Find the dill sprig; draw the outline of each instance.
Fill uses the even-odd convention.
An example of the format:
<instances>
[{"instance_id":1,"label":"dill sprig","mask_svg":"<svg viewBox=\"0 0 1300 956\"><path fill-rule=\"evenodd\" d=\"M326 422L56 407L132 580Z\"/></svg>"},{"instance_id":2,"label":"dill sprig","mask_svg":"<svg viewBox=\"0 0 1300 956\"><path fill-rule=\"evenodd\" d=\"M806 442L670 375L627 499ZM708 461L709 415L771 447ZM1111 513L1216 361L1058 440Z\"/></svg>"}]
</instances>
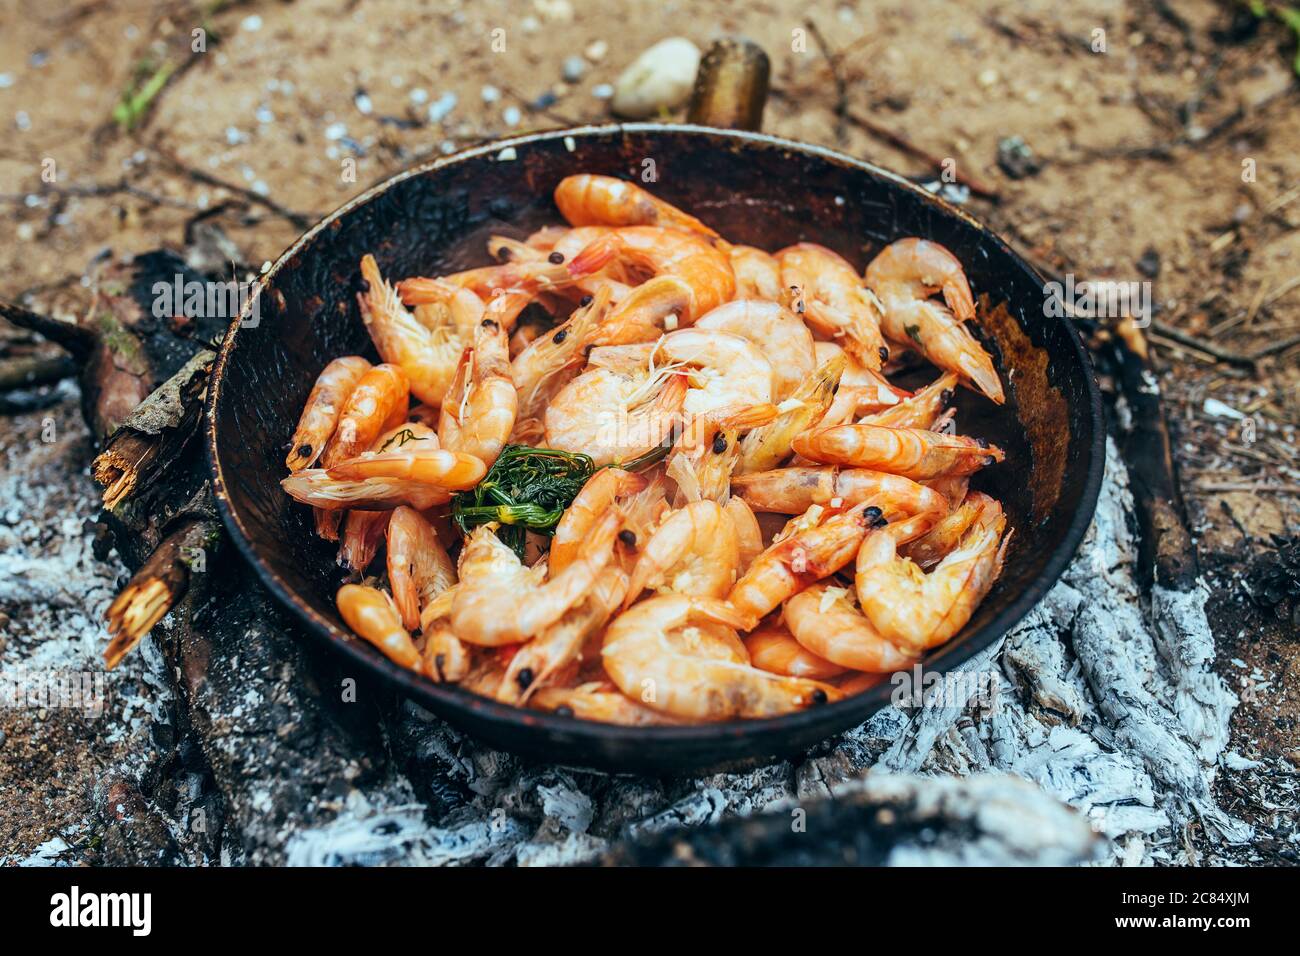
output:
<instances>
[{"instance_id":1,"label":"dill sprig","mask_svg":"<svg viewBox=\"0 0 1300 956\"><path fill-rule=\"evenodd\" d=\"M596 470L591 457L582 454L520 445L507 445L480 483L471 490L453 495L451 506L451 518L464 535L475 527L491 522L499 522L498 537L522 559L527 530L551 536L564 511Z\"/></svg>"},{"instance_id":2,"label":"dill sprig","mask_svg":"<svg viewBox=\"0 0 1300 956\"><path fill-rule=\"evenodd\" d=\"M527 531L550 536L567 508L585 484L598 469L589 456L560 450L508 444L479 484L472 489L453 495L451 503L451 518L462 534L468 535L473 528L492 522L499 522L497 537L523 559ZM662 459L671 446L664 444L633 460L617 465L630 471L639 471Z\"/></svg>"}]
</instances>

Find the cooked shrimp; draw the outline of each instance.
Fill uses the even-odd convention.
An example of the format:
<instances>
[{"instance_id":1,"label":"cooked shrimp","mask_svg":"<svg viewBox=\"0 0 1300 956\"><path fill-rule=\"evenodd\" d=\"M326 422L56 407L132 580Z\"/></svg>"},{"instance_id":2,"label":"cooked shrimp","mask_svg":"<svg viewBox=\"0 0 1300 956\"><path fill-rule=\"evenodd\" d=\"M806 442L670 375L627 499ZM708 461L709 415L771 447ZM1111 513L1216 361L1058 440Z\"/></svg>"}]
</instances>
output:
<instances>
[{"instance_id":1,"label":"cooked shrimp","mask_svg":"<svg viewBox=\"0 0 1300 956\"><path fill-rule=\"evenodd\" d=\"M669 227L699 234L711 239L718 239L718 233L692 216L660 199L633 183L607 176L586 174L565 177L555 189L554 199L562 215L572 226L654 226Z\"/></svg>"},{"instance_id":2,"label":"cooked shrimp","mask_svg":"<svg viewBox=\"0 0 1300 956\"><path fill-rule=\"evenodd\" d=\"M674 276L684 281L691 289L692 301L680 317L682 324L687 325L734 296L735 282L729 259L705 238L687 232L650 226L633 226L614 229L587 227L574 229L556 245L556 251L563 254L591 242L605 240L616 246L615 261L631 269L655 276Z\"/></svg>"},{"instance_id":3,"label":"cooked shrimp","mask_svg":"<svg viewBox=\"0 0 1300 956\"><path fill-rule=\"evenodd\" d=\"M371 366L367 360L358 356L347 356L331 361L319 375L309 395L290 443L291 448L285 462L291 473L313 466L337 428L340 416L349 396Z\"/></svg>"},{"instance_id":4,"label":"cooked shrimp","mask_svg":"<svg viewBox=\"0 0 1300 956\"><path fill-rule=\"evenodd\" d=\"M342 568L363 573L375 557L380 542L384 539L391 511L380 511L348 510L342 521L339 548L336 561Z\"/></svg>"},{"instance_id":5,"label":"cooked shrimp","mask_svg":"<svg viewBox=\"0 0 1300 956\"><path fill-rule=\"evenodd\" d=\"M814 654L799 644L784 624L778 620L763 624L744 639L753 666L766 671L787 676L823 680L835 677L845 672L844 668Z\"/></svg>"},{"instance_id":6,"label":"cooked shrimp","mask_svg":"<svg viewBox=\"0 0 1300 956\"><path fill-rule=\"evenodd\" d=\"M786 603L782 618L799 644L815 655L841 667L876 673L890 673L912 665L915 657L886 640L854 604L849 590L819 582L791 597Z\"/></svg>"},{"instance_id":7,"label":"cooked shrimp","mask_svg":"<svg viewBox=\"0 0 1300 956\"><path fill-rule=\"evenodd\" d=\"M656 726L675 725L682 722L632 700L609 681L593 681L571 688L549 687L539 690L529 703L538 709L581 719L628 726Z\"/></svg>"},{"instance_id":8,"label":"cooked shrimp","mask_svg":"<svg viewBox=\"0 0 1300 956\"><path fill-rule=\"evenodd\" d=\"M869 415L861 421L868 424L905 428L932 429L951 402L958 379L955 373L949 372L904 400L881 411Z\"/></svg>"},{"instance_id":9,"label":"cooked shrimp","mask_svg":"<svg viewBox=\"0 0 1300 956\"><path fill-rule=\"evenodd\" d=\"M887 520L923 513L944 513L949 504L941 493L908 478L867 469L841 469L834 466L794 466L734 477L731 490L756 511L798 515L814 505L826 505L838 500L840 507L848 508L861 504L878 507Z\"/></svg>"},{"instance_id":10,"label":"cooked shrimp","mask_svg":"<svg viewBox=\"0 0 1300 956\"><path fill-rule=\"evenodd\" d=\"M772 365L759 349L748 340L734 333L688 328L666 334L653 348L654 359L666 361L673 367L690 370L690 388L683 404L683 411L691 416L729 405L763 405L772 401Z\"/></svg>"},{"instance_id":11,"label":"cooked shrimp","mask_svg":"<svg viewBox=\"0 0 1300 956\"><path fill-rule=\"evenodd\" d=\"M934 566L956 548L968 529L980 519L987 508L996 509L1000 508L994 500L979 492L972 491L964 500L937 521L928 532L900 548L900 553L924 570Z\"/></svg>"},{"instance_id":12,"label":"cooked shrimp","mask_svg":"<svg viewBox=\"0 0 1300 956\"><path fill-rule=\"evenodd\" d=\"M731 475L740 457L739 432L770 423L778 414L776 406L769 404L746 406L723 406L694 416L683 430L668 457L665 474L677 483L676 503L680 504L707 499L724 503L730 492Z\"/></svg>"},{"instance_id":13,"label":"cooked shrimp","mask_svg":"<svg viewBox=\"0 0 1300 956\"><path fill-rule=\"evenodd\" d=\"M725 597L736 580L740 558L735 525L725 510L713 500L699 500L691 503L669 514L640 549L624 602L625 607L633 603L647 587L660 592L717 598Z\"/></svg>"},{"instance_id":14,"label":"cooked shrimp","mask_svg":"<svg viewBox=\"0 0 1300 956\"><path fill-rule=\"evenodd\" d=\"M345 583L338 592L336 601L341 617L355 633L375 646L394 662L404 667L418 669L420 662L420 655L407 631L403 626L399 612L388 594L373 587Z\"/></svg>"},{"instance_id":15,"label":"cooked shrimp","mask_svg":"<svg viewBox=\"0 0 1300 956\"><path fill-rule=\"evenodd\" d=\"M358 381L341 409L337 428L321 454L321 466L327 469L341 462L366 452L382 433L396 427L406 420L409 406L408 380L402 369L393 364L381 364L366 371Z\"/></svg>"},{"instance_id":16,"label":"cooked shrimp","mask_svg":"<svg viewBox=\"0 0 1300 956\"><path fill-rule=\"evenodd\" d=\"M625 518L624 530L620 534L620 548L624 568L629 570L635 562L637 549L663 520L671 510L667 497L668 484L661 467L653 470L644 488L631 494L618 504Z\"/></svg>"},{"instance_id":17,"label":"cooked shrimp","mask_svg":"<svg viewBox=\"0 0 1300 956\"><path fill-rule=\"evenodd\" d=\"M416 510L403 506L392 512L386 531L388 577L394 601L401 615L403 626L410 632L420 627L421 609L457 581L455 567L433 528Z\"/></svg>"},{"instance_id":18,"label":"cooked shrimp","mask_svg":"<svg viewBox=\"0 0 1300 956\"><path fill-rule=\"evenodd\" d=\"M489 467L495 462L514 428L518 396L511 376L507 337L504 328L492 320L485 318L477 332L473 349L466 352L454 382L441 409L438 432L440 444L446 449L472 455Z\"/></svg>"},{"instance_id":19,"label":"cooked shrimp","mask_svg":"<svg viewBox=\"0 0 1300 956\"><path fill-rule=\"evenodd\" d=\"M815 345L819 363L823 364L835 355L843 355L845 364L833 402L818 423L818 427L827 427L856 420L859 416L873 413L897 404L912 394L893 385L882 374L863 365L852 355L833 343L819 341Z\"/></svg>"},{"instance_id":20,"label":"cooked shrimp","mask_svg":"<svg viewBox=\"0 0 1300 956\"><path fill-rule=\"evenodd\" d=\"M601 655L611 680L628 696L660 711L694 720L719 720L737 717L762 717L778 715L815 706L842 696L835 688L814 681L771 674L744 663L698 654L698 645L706 625L743 626L743 620L727 603L713 599L663 594L638 603L618 616L608 627Z\"/></svg>"},{"instance_id":21,"label":"cooked shrimp","mask_svg":"<svg viewBox=\"0 0 1300 956\"><path fill-rule=\"evenodd\" d=\"M816 370L814 342L811 334L801 320L778 302L752 299L737 299L718 307L696 320L694 328L715 330L737 334L753 343L769 361L773 374L772 401L780 402L794 394Z\"/></svg>"},{"instance_id":22,"label":"cooked shrimp","mask_svg":"<svg viewBox=\"0 0 1300 956\"><path fill-rule=\"evenodd\" d=\"M425 629L425 643L421 653L421 671L435 682L459 682L467 676L473 663L470 648L456 636L446 624L434 624Z\"/></svg>"},{"instance_id":23,"label":"cooked shrimp","mask_svg":"<svg viewBox=\"0 0 1300 956\"><path fill-rule=\"evenodd\" d=\"M522 419L537 419L543 414L546 405L558 389L550 386L557 380L564 384L561 374L566 368L576 368L584 359L584 349L609 307L609 292L601 290L589 304L576 310L569 319L556 328L537 337L512 360L510 372L518 397L517 418Z\"/></svg>"},{"instance_id":24,"label":"cooked shrimp","mask_svg":"<svg viewBox=\"0 0 1300 956\"><path fill-rule=\"evenodd\" d=\"M544 416L545 442L549 448L588 454L597 465L631 461L663 443L676 422L689 387L684 376L660 370L629 376L607 369L597 368L579 375L563 388L546 408Z\"/></svg>"},{"instance_id":25,"label":"cooked shrimp","mask_svg":"<svg viewBox=\"0 0 1300 956\"><path fill-rule=\"evenodd\" d=\"M800 243L781 250L775 254L781 268L782 282L791 293L794 310L822 334L833 337L868 369L879 369L889 356L881 332L879 311L866 292L862 281L852 266L836 253L822 246L810 243Z\"/></svg>"},{"instance_id":26,"label":"cooked shrimp","mask_svg":"<svg viewBox=\"0 0 1300 956\"><path fill-rule=\"evenodd\" d=\"M551 574L557 574L574 561L583 545L604 514L621 498L635 494L646 487L646 481L635 474L616 468L602 468L589 478L557 523L549 552L548 567Z\"/></svg>"},{"instance_id":27,"label":"cooked shrimp","mask_svg":"<svg viewBox=\"0 0 1300 956\"><path fill-rule=\"evenodd\" d=\"M750 432L741 442L740 462L737 471L742 474L773 469L791 455L793 438L823 419L834 400L847 357L845 353L841 352L816 369L780 406L780 414L771 422Z\"/></svg>"},{"instance_id":28,"label":"cooked shrimp","mask_svg":"<svg viewBox=\"0 0 1300 956\"><path fill-rule=\"evenodd\" d=\"M738 573L742 574L747 571L753 562L765 547L761 528L754 513L747 503L738 497L730 497L724 509L730 519L736 534L739 558Z\"/></svg>"},{"instance_id":29,"label":"cooked shrimp","mask_svg":"<svg viewBox=\"0 0 1300 956\"><path fill-rule=\"evenodd\" d=\"M565 251L555 250L545 259L525 259L472 269L438 278L415 277L403 280L396 286L404 303L414 305L441 300L446 285L470 290L489 302L501 293L518 294L530 299L554 290L563 290L595 275L614 261L621 246L608 229L569 230L565 235Z\"/></svg>"},{"instance_id":30,"label":"cooked shrimp","mask_svg":"<svg viewBox=\"0 0 1300 956\"><path fill-rule=\"evenodd\" d=\"M410 451L400 450L352 458L324 471L330 478L344 481L359 482L368 479L391 479L426 484L448 492L468 490L481 480L487 469L482 460L468 454L439 449ZM417 507L422 510L430 505Z\"/></svg>"},{"instance_id":31,"label":"cooked shrimp","mask_svg":"<svg viewBox=\"0 0 1300 956\"><path fill-rule=\"evenodd\" d=\"M803 515L803 528L796 521L794 532L776 541L761 553L732 589L728 600L752 625L810 584L834 573L852 561L869 521L880 519L877 511L868 512L866 503L825 518L819 505L816 514Z\"/></svg>"},{"instance_id":32,"label":"cooked shrimp","mask_svg":"<svg viewBox=\"0 0 1300 956\"><path fill-rule=\"evenodd\" d=\"M340 565L351 570L364 572L374 558L380 542L385 537L390 511L349 511L343 523L338 560ZM374 453L395 450L417 442L412 448L433 449L438 447L437 437L433 430L421 422L407 422L394 427L377 438L369 450Z\"/></svg>"},{"instance_id":33,"label":"cooked shrimp","mask_svg":"<svg viewBox=\"0 0 1300 956\"><path fill-rule=\"evenodd\" d=\"M976 439L911 428L897 428L867 424L845 424L804 433L793 440L793 448L799 454L813 461L873 469L919 480L948 475L970 474L987 465L1003 460L1005 455L1001 449Z\"/></svg>"},{"instance_id":34,"label":"cooked shrimp","mask_svg":"<svg viewBox=\"0 0 1300 956\"><path fill-rule=\"evenodd\" d=\"M1010 536L1002 537L1007 522L1000 506L989 498L978 519L964 534L955 549L950 552L926 575L911 561L896 554L899 545L917 536L911 526L919 518L869 531L857 556L855 583L863 612L880 634L908 652L919 654L954 637L964 627L999 575Z\"/></svg>"},{"instance_id":35,"label":"cooked shrimp","mask_svg":"<svg viewBox=\"0 0 1300 956\"><path fill-rule=\"evenodd\" d=\"M879 253L866 268L865 281L880 302L883 310L882 329L891 339L913 345L932 363L942 369L958 374L964 382L1000 404L1004 401L1004 391L992 359L963 323L975 318L975 308L967 278L959 261L942 245L922 239L908 238L892 243ZM929 298L940 290L943 294L947 307Z\"/></svg>"},{"instance_id":36,"label":"cooked shrimp","mask_svg":"<svg viewBox=\"0 0 1300 956\"><path fill-rule=\"evenodd\" d=\"M780 303L783 293L780 264L771 254L751 246L731 245L727 250L736 280L736 299L758 299Z\"/></svg>"},{"instance_id":37,"label":"cooked shrimp","mask_svg":"<svg viewBox=\"0 0 1300 956\"><path fill-rule=\"evenodd\" d=\"M460 582L451 611L451 627L462 640L481 646L495 646L524 641L554 623L585 596L611 558L614 540L622 520L616 509L612 509L604 515L571 563L543 583L538 583L531 569L524 567L512 550L497 539L493 524L480 526L469 536L460 559Z\"/></svg>"},{"instance_id":38,"label":"cooked shrimp","mask_svg":"<svg viewBox=\"0 0 1300 956\"><path fill-rule=\"evenodd\" d=\"M307 469L280 480L283 490L296 500L322 511L335 512L341 517L344 510L380 511L394 509L402 505L408 505L418 510L424 510L450 501L451 489L423 481L381 477L350 479L332 478L325 469Z\"/></svg>"},{"instance_id":39,"label":"cooked shrimp","mask_svg":"<svg viewBox=\"0 0 1300 956\"><path fill-rule=\"evenodd\" d=\"M367 287L357 297L362 318L373 342L385 361L401 368L409 382L410 391L422 401L434 405L440 404L455 372L457 361L464 346L470 344L465 339L466 306L459 304L458 290L438 281L425 301L436 308L422 309L417 316L404 306L395 289L382 277L373 256L365 255L361 263L361 272ZM461 291L460 297L468 296L477 306L477 313L481 315L482 305L472 293Z\"/></svg>"},{"instance_id":40,"label":"cooked shrimp","mask_svg":"<svg viewBox=\"0 0 1300 956\"><path fill-rule=\"evenodd\" d=\"M672 275L664 275L655 277L629 290L590 337L589 344L603 346L653 342L666 331L674 330L685 315L689 314L694 298L691 288L685 280ZM599 290L609 293L609 286L605 285Z\"/></svg>"},{"instance_id":41,"label":"cooked shrimp","mask_svg":"<svg viewBox=\"0 0 1300 956\"><path fill-rule=\"evenodd\" d=\"M511 659L497 695L502 702L523 704L534 693L552 683L560 672L577 663L587 638L600 630L619 607L627 591L628 579L621 569L610 565L600 573L587 596L518 650Z\"/></svg>"}]
</instances>

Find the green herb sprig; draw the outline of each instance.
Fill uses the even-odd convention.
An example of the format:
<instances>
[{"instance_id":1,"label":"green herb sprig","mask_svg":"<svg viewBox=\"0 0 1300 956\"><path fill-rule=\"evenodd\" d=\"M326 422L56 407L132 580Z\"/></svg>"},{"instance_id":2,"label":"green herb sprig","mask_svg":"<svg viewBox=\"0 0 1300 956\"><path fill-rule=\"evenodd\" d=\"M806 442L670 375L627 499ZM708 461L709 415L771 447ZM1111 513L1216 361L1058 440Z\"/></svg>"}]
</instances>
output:
<instances>
[{"instance_id":1,"label":"green herb sprig","mask_svg":"<svg viewBox=\"0 0 1300 956\"><path fill-rule=\"evenodd\" d=\"M472 489L453 495L451 503L451 518L461 533L468 535L475 527L498 521L497 537L523 559L527 531L551 536L565 510L598 469L590 457L584 454L520 445L507 445L479 484ZM671 447L665 443L636 459L615 466L638 472L662 459Z\"/></svg>"}]
</instances>

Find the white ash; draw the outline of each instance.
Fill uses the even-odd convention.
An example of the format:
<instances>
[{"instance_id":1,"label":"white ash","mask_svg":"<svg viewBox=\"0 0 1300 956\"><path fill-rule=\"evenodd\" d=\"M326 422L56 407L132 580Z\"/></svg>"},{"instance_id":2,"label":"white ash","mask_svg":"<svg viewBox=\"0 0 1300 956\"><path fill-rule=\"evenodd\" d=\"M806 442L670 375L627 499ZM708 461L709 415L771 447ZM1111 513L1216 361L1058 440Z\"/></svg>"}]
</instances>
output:
<instances>
[{"instance_id":1,"label":"white ash","mask_svg":"<svg viewBox=\"0 0 1300 956\"><path fill-rule=\"evenodd\" d=\"M79 410L77 388L66 382L60 389L60 403L40 411L8 416L0 422L0 499L9 505L0 526L0 603L5 615L0 631L0 687L72 675L103 681L103 714L86 722L86 740L51 737L50 748L66 750L70 764L85 760L92 749L96 755L95 778L138 777L149 758L151 729L167 719L172 696L157 647L149 638L113 672L105 674L102 655L107 639L103 616L125 575L114 553L106 562L96 559L86 522L100 512L100 493L89 476L86 462L91 458L89 435ZM91 807L80 821L52 823L30 858L38 863L62 842L61 854L84 842L93 825ZM14 787L25 787L24 782L0 779L0 803Z\"/></svg>"}]
</instances>

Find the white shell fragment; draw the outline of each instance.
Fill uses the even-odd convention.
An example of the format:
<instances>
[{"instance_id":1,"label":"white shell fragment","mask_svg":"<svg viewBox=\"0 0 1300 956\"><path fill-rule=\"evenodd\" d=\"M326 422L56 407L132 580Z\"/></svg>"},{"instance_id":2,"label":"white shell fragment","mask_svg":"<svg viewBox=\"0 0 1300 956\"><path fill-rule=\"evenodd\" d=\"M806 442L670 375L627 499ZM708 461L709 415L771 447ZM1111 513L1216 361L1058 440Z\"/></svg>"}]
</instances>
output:
<instances>
[{"instance_id":1,"label":"white shell fragment","mask_svg":"<svg viewBox=\"0 0 1300 956\"><path fill-rule=\"evenodd\" d=\"M661 41L646 50L622 72L615 83L611 109L614 114L629 119L645 119L655 116L662 109L671 110L683 104L689 95L695 79L701 56L699 48L690 40L679 36Z\"/></svg>"}]
</instances>

